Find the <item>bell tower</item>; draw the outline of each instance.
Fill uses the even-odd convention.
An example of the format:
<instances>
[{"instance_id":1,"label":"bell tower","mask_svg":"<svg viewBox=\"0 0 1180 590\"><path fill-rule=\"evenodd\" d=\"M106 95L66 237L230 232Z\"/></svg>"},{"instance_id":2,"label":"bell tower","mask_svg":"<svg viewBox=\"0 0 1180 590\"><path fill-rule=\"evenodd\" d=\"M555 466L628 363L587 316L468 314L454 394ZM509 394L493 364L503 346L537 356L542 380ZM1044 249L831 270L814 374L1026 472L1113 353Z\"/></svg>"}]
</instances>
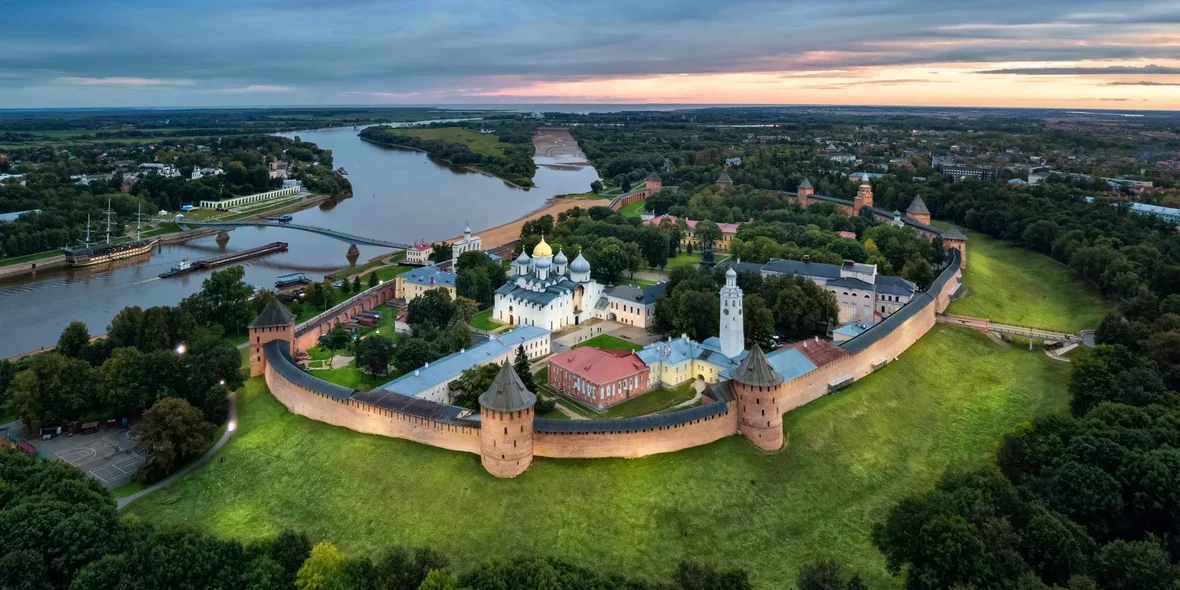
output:
<instances>
[{"instance_id":1,"label":"bell tower","mask_svg":"<svg viewBox=\"0 0 1180 590\"><path fill-rule=\"evenodd\" d=\"M743 293L736 283L737 275L732 265L725 273L725 286L720 289L720 333L719 338L722 353L728 357L732 358L740 354L744 349L744 338Z\"/></svg>"}]
</instances>

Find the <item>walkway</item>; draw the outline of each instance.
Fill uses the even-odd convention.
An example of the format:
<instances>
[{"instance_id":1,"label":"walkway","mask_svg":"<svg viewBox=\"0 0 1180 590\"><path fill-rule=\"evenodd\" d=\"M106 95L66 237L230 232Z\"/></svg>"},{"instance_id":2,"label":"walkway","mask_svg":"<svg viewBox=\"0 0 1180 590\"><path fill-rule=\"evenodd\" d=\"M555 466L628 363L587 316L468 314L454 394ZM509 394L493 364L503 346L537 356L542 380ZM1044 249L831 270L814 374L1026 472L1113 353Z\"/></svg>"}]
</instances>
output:
<instances>
[{"instance_id":1,"label":"walkway","mask_svg":"<svg viewBox=\"0 0 1180 590\"><path fill-rule=\"evenodd\" d=\"M983 318L941 314L936 316L936 322L959 326L986 332L991 332L1013 336L1017 336L1074 343L1083 343L1084 339L1082 334L1065 333L1026 327L995 323Z\"/></svg>"},{"instance_id":2,"label":"walkway","mask_svg":"<svg viewBox=\"0 0 1180 590\"><path fill-rule=\"evenodd\" d=\"M199 458L191 462L175 473L149 487L128 496L117 499L117 508L121 510L135 500L165 487L206 463L223 447L236 430L237 422L236 392L232 392L228 395L229 407L228 419L226 431L213 447L208 450Z\"/></svg>"},{"instance_id":3,"label":"walkway","mask_svg":"<svg viewBox=\"0 0 1180 590\"><path fill-rule=\"evenodd\" d=\"M272 227L293 229L322 235L355 245L363 245L383 247L392 249L405 250L412 246L407 244L365 237L321 227L270 220L210 221L200 221L182 220L177 224L183 226L218 228L253 227Z\"/></svg>"}]
</instances>

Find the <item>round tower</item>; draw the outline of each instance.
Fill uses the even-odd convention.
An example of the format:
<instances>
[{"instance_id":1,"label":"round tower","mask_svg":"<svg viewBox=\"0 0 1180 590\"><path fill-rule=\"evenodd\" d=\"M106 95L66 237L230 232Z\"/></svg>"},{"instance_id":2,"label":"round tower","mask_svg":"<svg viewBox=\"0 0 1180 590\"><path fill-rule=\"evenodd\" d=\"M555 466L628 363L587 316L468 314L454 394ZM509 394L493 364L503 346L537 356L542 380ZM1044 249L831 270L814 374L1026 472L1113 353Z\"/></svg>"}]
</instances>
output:
<instances>
[{"instance_id":1,"label":"round tower","mask_svg":"<svg viewBox=\"0 0 1180 590\"><path fill-rule=\"evenodd\" d=\"M499 478L511 478L523 473L531 463L533 456L533 427L535 395L527 390L510 361L506 360L489 389L478 398L481 408L481 448L482 464L489 473Z\"/></svg>"},{"instance_id":2,"label":"round tower","mask_svg":"<svg viewBox=\"0 0 1180 590\"><path fill-rule=\"evenodd\" d=\"M294 354L295 337L294 330L294 316L276 299L272 299L258 316L248 326L248 333L250 353L250 376L254 377L264 375L266 366L266 361L263 349L264 345L275 340L281 340L287 342L289 354Z\"/></svg>"},{"instance_id":3,"label":"round tower","mask_svg":"<svg viewBox=\"0 0 1180 590\"><path fill-rule=\"evenodd\" d=\"M764 450L778 450L783 446L784 438L782 423L782 411L783 399L782 386L785 379L774 370L756 343L747 355L731 373L731 378L737 398L739 417L738 429L740 433L758 447Z\"/></svg>"}]
</instances>

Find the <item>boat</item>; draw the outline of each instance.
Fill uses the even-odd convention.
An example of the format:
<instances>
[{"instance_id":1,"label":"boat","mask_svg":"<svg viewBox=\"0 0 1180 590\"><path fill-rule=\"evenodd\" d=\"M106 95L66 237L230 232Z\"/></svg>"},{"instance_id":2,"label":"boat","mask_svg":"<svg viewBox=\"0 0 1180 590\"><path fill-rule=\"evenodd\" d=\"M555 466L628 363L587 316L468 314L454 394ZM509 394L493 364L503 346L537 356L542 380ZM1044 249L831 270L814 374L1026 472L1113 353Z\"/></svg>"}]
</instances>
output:
<instances>
[{"instance_id":1,"label":"boat","mask_svg":"<svg viewBox=\"0 0 1180 590\"><path fill-rule=\"evenodd\" d=\"M271 221L276 221L282 223L287 223L293 220L293 216L289 214L285 214L280 216L272 216L264 218Z\"/></svg>"},{"instance_id":2,"label":"boat","mask_svg":"<svg viewBox=\"0 0 1180 590\"><path fill-rule=\"evenodd\" d=\"M80 267L91 266L125 259L151 253L154 246L160 242L159 238L148 240L138 239L141 235L141 231L137 228L137 239L129 242L112 243L110 239L112 210L108 199L107 226L105 242L101 244L91 245L90 240L90 217L88 220L85 240L82 248L65 248L66 265L73 267Z\"/></svg>"},{"instance_id":3,"label":"boat","mask_svg":"<svg viewBox=\"0 0 1180 590\"><path fill-rule=\"evenodd\" d=\"M299 272L297 273L286 274L277 277L274 284L276 288L279 288L309 283L311 282L304 273Z\"/></svg>"},{"instance_id":4,"label":"boat","mask_svg":"<svg viewBox=\"0 0 1180 590\"><path fill-rule=\"evenodd\" d=\"M170 270L159 274L159 278L166 278L195 270L194 264L186 259L183 259L176 264L172 266Z\"/></svg>"}]
</instances>

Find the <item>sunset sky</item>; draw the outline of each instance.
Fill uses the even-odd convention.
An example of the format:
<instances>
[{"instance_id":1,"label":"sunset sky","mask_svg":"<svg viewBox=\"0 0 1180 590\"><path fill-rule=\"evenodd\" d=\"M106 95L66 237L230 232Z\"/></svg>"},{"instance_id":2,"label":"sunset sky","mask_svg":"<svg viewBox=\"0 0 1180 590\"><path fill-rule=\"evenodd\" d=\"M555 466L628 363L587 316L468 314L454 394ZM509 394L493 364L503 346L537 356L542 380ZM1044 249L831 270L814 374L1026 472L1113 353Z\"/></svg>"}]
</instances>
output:
<instances>
[{"instance_id":1,"label":"sunset sky","mask_svg":"<svg viewBox=\"0 0 1180 590\"><path fill-rule=\"evenodd\" d=\"M540 2L536 0L422 1L334 0L212 0L184 3L137 0L0 0L0 108L119 106L564 103L819 104L991 106L1180 110L1180 1L995 0L985 1L852 0L819 2L736 0L725 2L686 0Z\"/></svg>"}]
</instances>

